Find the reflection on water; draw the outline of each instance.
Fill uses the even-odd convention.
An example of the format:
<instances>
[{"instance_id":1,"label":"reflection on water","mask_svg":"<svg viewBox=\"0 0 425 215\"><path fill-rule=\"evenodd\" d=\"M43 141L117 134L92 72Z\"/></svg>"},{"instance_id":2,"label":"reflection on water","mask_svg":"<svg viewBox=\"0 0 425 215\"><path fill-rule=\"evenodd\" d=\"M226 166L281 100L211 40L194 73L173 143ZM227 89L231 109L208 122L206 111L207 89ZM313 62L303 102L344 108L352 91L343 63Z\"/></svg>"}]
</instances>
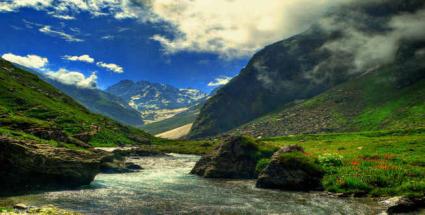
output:
<instances>
[{"instance_id":1,"label":"reflection on water","mask_svg":"<svg viewBox=\"0 0 425 215\"><path fill-rule=\"evenodd\" d=\"M23 201L29 204L36 205L53 204L59 207L89 214L310 214L376 214L380 211L376 204L366 199L342 199L326 197L318 193L298 193L256 189L252 180L209 180L188 174L195 163L200 158L197 156L172 154L168 157L152 157L131 160L145 168L141 172L124 174L99 174L89 188L80 190L51 192L21 197L15 197L13 201Z\"/></svg>"}]
</instances>

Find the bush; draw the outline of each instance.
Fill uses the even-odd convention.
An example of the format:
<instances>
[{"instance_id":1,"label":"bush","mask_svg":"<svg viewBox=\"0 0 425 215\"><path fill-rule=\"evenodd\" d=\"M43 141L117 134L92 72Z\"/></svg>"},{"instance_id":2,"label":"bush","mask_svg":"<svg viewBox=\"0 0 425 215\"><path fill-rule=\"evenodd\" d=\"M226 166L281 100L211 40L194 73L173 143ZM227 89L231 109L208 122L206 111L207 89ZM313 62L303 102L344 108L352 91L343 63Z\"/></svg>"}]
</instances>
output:
<instances>
[{"instance_id":1,"label":"bush","mask_svg":"<svg viewBox=\"0 0 425 215\"><path fill-rule=\"evenodd\" d=\"M319 155L318 160L319 164L323 167L325 168L332 167L339 167L343 165L342 158L343 160L343 156L342 156L338 154L326 154L322 155Z\"/></svg>"}]
</instances>

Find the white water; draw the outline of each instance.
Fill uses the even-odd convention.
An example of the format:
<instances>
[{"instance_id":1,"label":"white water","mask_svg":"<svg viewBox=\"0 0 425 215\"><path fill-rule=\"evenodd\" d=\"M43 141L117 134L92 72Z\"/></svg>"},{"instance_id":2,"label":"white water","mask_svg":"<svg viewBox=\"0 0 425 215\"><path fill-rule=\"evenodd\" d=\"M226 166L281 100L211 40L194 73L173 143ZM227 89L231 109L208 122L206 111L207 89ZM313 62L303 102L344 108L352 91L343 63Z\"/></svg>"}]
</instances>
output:
<instances>
[{"instance_id":1,"label":"white water","mask_svg":"<svg viewBox=\"0 0 425 215\"><path fill-rule=\"evenodd\" d=\"M189 174L191 169L199 158L198 156L173 154L168 157L148 157L131 160L145 168L141 172L124 174L99 174L88 188L79 190L50 192L39 194L10 198L11 200L37 206L48 204L53 204L59 207L89 214L306 214L310 215L317 214L377 214L382 210L373 202L367 199L344 199L329 197L319 193L301 193L259 189L255 188L253 180L213 180L205 179Z\"/></svg>"}]
</instances>

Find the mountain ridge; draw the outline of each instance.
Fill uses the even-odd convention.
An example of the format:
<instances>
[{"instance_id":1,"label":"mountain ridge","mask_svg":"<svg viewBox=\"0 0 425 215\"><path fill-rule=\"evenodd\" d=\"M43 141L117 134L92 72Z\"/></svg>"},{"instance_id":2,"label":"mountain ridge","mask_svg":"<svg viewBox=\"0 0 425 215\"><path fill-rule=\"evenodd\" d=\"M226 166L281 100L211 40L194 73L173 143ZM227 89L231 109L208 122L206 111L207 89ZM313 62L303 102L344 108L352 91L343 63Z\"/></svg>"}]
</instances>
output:
<instances>
[{"instance_id":1,"label":"mountain ridge","mask_svg":"<svg viewBox=\"0 0 425 215\"><path fill-rule=\"evenodd\" d=\"M190 107L206 99L206 94L196 89L188 88L179 89L167 84L153 83L146 81L139 81L123 80L107 88L105 91L124 100L130 106L141 113L142 118L147 124L150 123L163 120L185 111Z\"/></svg>"}]
</instances>

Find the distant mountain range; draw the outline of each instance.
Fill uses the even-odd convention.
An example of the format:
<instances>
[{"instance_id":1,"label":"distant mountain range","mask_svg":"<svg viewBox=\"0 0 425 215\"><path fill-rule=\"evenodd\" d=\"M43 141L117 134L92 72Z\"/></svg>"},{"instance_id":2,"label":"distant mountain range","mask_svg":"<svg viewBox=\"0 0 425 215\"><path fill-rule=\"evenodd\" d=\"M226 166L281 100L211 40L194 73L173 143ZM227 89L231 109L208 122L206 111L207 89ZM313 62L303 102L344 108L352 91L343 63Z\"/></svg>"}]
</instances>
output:
<instances>
[{"instance_id":1,"label":"distant mountain range","mask_svg":"<svg viewBox=\"0 0 425 215\"><path fill-rule=\"evenodd\" d=\"M402 90L400 82L408 83L404 87L420 90L424 82L417 82L415 87L412 80L418 81L424 77L423 62L425 36L423 30L423 10L425 2L421 0L384 0L382 1L360 1L343 7L325 16L315 25L305 32L268 46L256 53L241 72L206 102L194 123L190 135L191 139L218 135L240 127L238 133L251 133L257 135L282 135L288 133L318 132L327 130L341 130L343 125L350 125L346 129L361 130L361 123L340 123L335 127L328 124L337 120L339 116L332 116L333 106L327 106L333 97L350 100L337 105L340 109L344 103L346 111L335 113L344 115L338 119L351 121L355 119L344 114L352 114L366 117L368 111L372 111L367 103L372 100L379 108L386 102L376 100L378 96L369 91L364 95L348 95L355 92L363 92L360 87L365 88L374 84L381 87L375 91L383 93L382 97L391 100L403 100L415 95L413 91L405 95L396 94L398 88ZM378 129L393 128L385 123L399 127L414 126L414 121L409 120L412 114L407 109L383 106L381 112L377 111L373 123L362 128ZM309 109L293 106L318 95L330 89L336 89L326 94L329 102L317 103ZM345 88L347 96L343 97L335 87L345 83L349 84L364 76L372 77L363 79L364 83L352 88ZM388 77L396 80L390 81L386 80L385 75L374 78L369 73L385 74L382 70L394 71ZM423 106L417 106L416 112L423 120ZM388 93L393 93L394 97L389 97L382 89L388 89ZM331 121L313 119L331 117ZM402 118L404 123L394 124ZM252 121L267 115L263 120ZM412 99L418 103L422 100ZM317 113L319 107L324 108ZM268 115L274 112L278 115ZM366 81L372 82L369 86ZM401 103L388 103L395 105ZM352 110L355 106L359 109ZM285 109L289 107L296 109Z\"/></svg>"},{"instance_id":2,"label":"distant mountain range","mask_svg":"<svg viewBox=\"0 0 425 215\"><path fill-rule=\"evenodd\" d=\"M49 78L42 78L47 82L73 98L92 112L96 113L101 114L117 121L123 124L139 127L143 125L144 122L139 112L128 105L128 104L118 97L98 89L82 88L77 87L72 85L67 85L54 80Z\"/></svg>"},{"instance_id":3,"label":"distant mountain range","mask_svg":"<svg viewBox=\"0 0 425 215\"><path fill-rule=\"evenodd\" d=\"M143 120L147 124L170 118L178 114L190 109L190 107L194 106L205 100L208 95L196 89L179 89L170 85L155 83L144 81L138 81L136 82L128 80L124 80L106 89L106 92L120 98L131 107L140 112Z\"/></svg>"}]
</instances>

